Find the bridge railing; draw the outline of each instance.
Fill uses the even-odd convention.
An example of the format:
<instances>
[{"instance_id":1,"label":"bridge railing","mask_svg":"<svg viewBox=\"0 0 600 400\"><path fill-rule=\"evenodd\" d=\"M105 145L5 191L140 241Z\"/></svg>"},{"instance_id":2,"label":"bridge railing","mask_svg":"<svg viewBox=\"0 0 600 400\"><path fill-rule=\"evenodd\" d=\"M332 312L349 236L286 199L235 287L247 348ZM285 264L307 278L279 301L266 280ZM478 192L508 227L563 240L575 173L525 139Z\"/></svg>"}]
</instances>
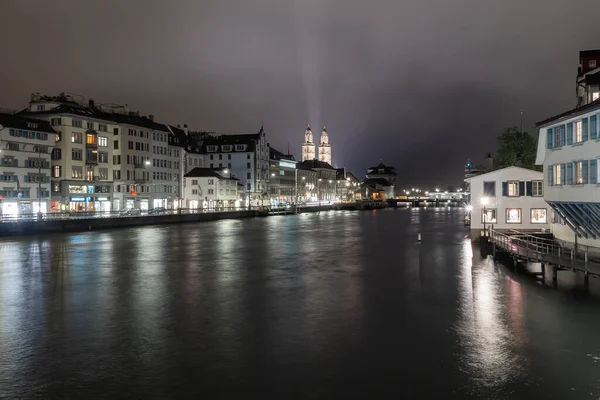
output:
<instances>
[{"instance_id":1,"label":"bridge railing","mask_svg":"<svg viewBox=\"0 0 600 400\"><path fill-rule=\"evenodd\" d=\"M490 239L495 245L505 250L518 256L530 259L536 259L557 262L564 265L571 265L577 262L587 263L589 260L589 255L587 251L576 251L573 249L566 249L553 240L536 236L526 233L515 231L500 232L495 230L490 230Z\"/></svg>"}]
</instances>

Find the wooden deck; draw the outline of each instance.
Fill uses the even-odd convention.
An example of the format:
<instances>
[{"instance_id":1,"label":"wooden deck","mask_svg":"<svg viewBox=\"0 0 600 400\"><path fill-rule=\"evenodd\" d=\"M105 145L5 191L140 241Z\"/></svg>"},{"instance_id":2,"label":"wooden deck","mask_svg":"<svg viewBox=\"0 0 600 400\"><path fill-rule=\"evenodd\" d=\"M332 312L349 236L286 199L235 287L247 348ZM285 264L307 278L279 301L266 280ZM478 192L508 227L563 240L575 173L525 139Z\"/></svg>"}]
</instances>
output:
<instances>
[{"instance_id":1,"label":"wooden deck","mask_svg":"<svg viewBox=\"0 0 600 400\"><path fill-rule=\"evenodd\" d=\"M591 259L587 251L576 251L564 248L558 244L555 240L537 237L533 234L523 233L516 231L505 232L491 231L488 239L493 247L492 251L494 255L498 250L509 254L517 261L521 261L538 262L553 267L554 279L557 269L568 269L593 275L600 276L600 260L595 259Z\"/></svg>"}]
</instances>

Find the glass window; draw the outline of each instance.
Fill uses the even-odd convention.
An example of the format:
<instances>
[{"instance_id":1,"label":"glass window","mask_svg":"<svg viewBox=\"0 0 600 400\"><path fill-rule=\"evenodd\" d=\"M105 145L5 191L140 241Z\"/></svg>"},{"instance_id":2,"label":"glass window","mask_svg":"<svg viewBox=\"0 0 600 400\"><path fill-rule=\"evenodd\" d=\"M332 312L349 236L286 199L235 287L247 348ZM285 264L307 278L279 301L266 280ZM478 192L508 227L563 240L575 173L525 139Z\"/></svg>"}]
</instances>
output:
<instances>
[{"instance_id":1,"label":"glass window","mask_svg":"<svg viewBox=\"0 0 600 400\"><path fill-rule=\"evenodd\" d=\"M554 130L554 139L553 144L554 142L554 147L558 147L562 146L561 136L560 131L560 127L555 127Z\"/></svg>"},{"instance_id":2,"label":"glass window","mask_svg":"<svg viewBox=\"0 0 600 400\"><path fill-rule=\"evenodd\" d=\"M495 197L496 196L495 191L495 181L491 181L489 182L483 182L483 188L484 196L493 197Z\"/></svg>"},{"instance_id":3,"label":"glass window","mask_svg":"<svg viewBox=\"0 0 600 400\"><path fill-rule=\"evenodd\" d=\"M583 178L583 164L580 160L579 162L574 162L574 183L577 184L583 184L584 179Z\"/></svg>"},{"instance_id":4,"label":"glass window","mask_svg":"<svg viewBox=\"0 0 600 400\"><path fill-rule=\"evenodd\" d=\"M596 60L590 60L589 63L589 68L596 68Z\"/></svg>"},{"instance_id":5,"label":"glass window","mask_svg":"<svg viewBox=\"0 0 600 400\"><path fill-rule=\"evenodd\" d=\"M561 185L563 184L561 172L561 164L555 164L553 167L554 171L554 175L553 173L554 179L554 185Z\"/></svg>"},{"instance_id":6,"label":"glass window","mask_svg":"<svg viewBox=\"0 0 600 400\"><path fill-rule=\"evenodd\" d=\"M543 224L547 223L547 211L544 207L540 209L531 209L531 223L538 223Z\"/></svg>"},{"instance_id":7,"label":"glass window","mask_svg":"<svg viewBox=\"0 0 600 400\"><path fill-rule=\"evenodd\" d=\"M508 196L512 197L519 196L519 182L517 181L509 181L508 184Z\"/></svg>"},{"instance_id":8,"label":"glass window","mask_svg":"<svg viewBox=\"0 0 600 400\"><path fill-rule=\"evenodd\" d=\"M72 143L82 143L82 133L74 132L72 132Z\"/></svg>"},{"instance_id":9,"label":"glass window","mask_svg":"<svg viewBox=\"0 0 600 400\"><path fill-rule=\"evenodd\" d=\"M493 208L485 208L485 210L482 210L482 222L489 223L497 223L497 213L496 215L497 210Z\"/></svg>"},{"instance_id":10,"label":"glass window","mask_svg":"<svg viewBox=\"0 0 600 400\"><path fill-rule=\"evenodd\" d=\"M517 208L514 208L510 209L506 209L506 223L521 223L521 209Z\"/></svg>"},{"instance_id":11,"label":"glass window","mask_svg":"<svg viewBox=\"0 0 600 400\"><path fill-rule=\"evenodd\" d=\"M532 196L537 197L542 197L543 195L543 181L532 181Z\"/></svg>"},{"instance_id":12,"label":"glass window","mask_svg":"<svg viewBox=\"0 0 600 400\"><path fill-rule=\"evenodd\" d=\"M108 138L103 136L99 136L98 139L98 145L102 147L107 147L108 145Z\"/></svg>"},{"instance_id":13,"label":"glass window","mask_svg":"<svg viewBox=\"0 0 600 400\"><path fill-rule=\"evenodd\" d=\"M581 142L583 141L582 136L582 121L580 120L575 123L574 142L576 143Z\"/></svg>"},{"instance_id":14,"label":"glass window","mask_svg":"<svg viewBox=\"0 0 600 400\"><path fill-rule=\"evenodd\" d=\"M61 167L57 165L53 167L53 172L52 176L55 178L59 178L61 175Z\"/></svg>"}]
</instances>

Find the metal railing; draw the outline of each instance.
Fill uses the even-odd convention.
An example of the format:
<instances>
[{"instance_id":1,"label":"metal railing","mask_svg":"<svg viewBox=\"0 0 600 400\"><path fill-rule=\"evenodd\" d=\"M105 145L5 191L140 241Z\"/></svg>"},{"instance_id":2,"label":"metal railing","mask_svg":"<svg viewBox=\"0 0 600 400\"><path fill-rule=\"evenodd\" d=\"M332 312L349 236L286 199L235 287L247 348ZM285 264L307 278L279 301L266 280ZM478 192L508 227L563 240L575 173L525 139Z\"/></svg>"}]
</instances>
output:
<instances>
[{"instance_id":1,"label":"metal railing","mask_svg":"<svg viewBox=\"0 0 600 400\"><path fill-rule=\"evenodd\" d=\"M549 239L526 233L510 230L506 232L500 232L492 229L489 236L492 243L512 254L528 259L574 267L580 263L584 265L589 262L598 263L599 260L591 256L587 248L582 250L570 249L565 248L553 239Z\"/></svg>"}]
</instances>

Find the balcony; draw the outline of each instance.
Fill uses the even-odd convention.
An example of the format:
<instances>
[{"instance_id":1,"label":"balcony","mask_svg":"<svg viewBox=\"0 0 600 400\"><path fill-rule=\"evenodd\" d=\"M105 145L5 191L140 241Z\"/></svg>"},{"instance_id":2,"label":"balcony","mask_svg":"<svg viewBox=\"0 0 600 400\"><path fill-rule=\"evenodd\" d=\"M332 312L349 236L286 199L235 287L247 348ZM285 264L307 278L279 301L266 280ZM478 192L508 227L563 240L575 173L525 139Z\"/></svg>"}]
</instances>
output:
<instances>
[{"instance_id":1,"label":"balcony","mask_svg":"<svg viewBox=\"0 0 600 400\"><path fill-rule=\"evenodd\" d=\"M151 162L148 160L147 160L143 163L135 163L134 166L135 169L142 169L147 168L151 166Z\"/></svg>"},{"instance_id":2,"label":"balcony","mask_svg":"<svg viewBox=\"0 0 600 400\"><path fill-rule=\"evenodd\" d=\"M90 149L94 149L94 150L98 148L98 139L97 132L96 132L92 130L88 130L86 133L86 148Z\"/></svg>"},{"instance_id":3,"label":"balcony","mask_svg":"<svg viewBox=\"0 0 600 400\"><path fill-rule=\"evenodd\" d=\"M98 153L95 151L89 151L89 149L86 155L86 159L85 164L88 165L98 165Z\"/></svg>"},{"instance_id":4,"label":"balcony","mask_svg":"<svg viewBox=\"0 0 600 400\"><path fill-rule=\"evenodd\" d=\"M139 177L134 179L134 183L139 184L144 184L149 182L144 178Z\"/></svg>"}]
</instances>

